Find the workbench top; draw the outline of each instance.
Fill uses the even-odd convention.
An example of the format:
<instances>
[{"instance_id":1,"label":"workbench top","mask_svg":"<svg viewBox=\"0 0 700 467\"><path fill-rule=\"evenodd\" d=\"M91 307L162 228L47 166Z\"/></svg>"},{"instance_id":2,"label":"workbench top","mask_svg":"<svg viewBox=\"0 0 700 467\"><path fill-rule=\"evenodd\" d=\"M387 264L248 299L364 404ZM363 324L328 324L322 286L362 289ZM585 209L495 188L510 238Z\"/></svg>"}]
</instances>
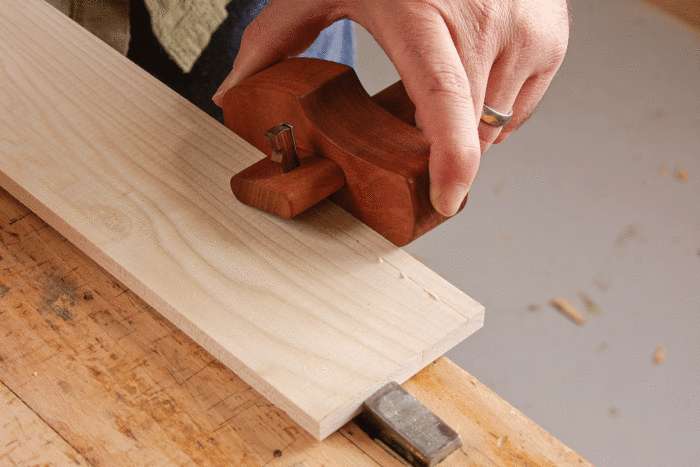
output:
<instances>
[{"instance_id":1,"label":"workbench top","mask_svg":"<svg viewBox=\"0 0 700 467\"><path fill-rule=\"evenodd\" d=\"M233 466L355 466L369 465L398 466L402 464L351 423L320 443L164 318L4 190L0 189L0 440L0 465L57 465L144 466L170 465ZM461 434L464 446L441 465L496 465L580 466L591 465L446 358L440 358L403 385L408 391Z\"/></svg>"}]
</instances>

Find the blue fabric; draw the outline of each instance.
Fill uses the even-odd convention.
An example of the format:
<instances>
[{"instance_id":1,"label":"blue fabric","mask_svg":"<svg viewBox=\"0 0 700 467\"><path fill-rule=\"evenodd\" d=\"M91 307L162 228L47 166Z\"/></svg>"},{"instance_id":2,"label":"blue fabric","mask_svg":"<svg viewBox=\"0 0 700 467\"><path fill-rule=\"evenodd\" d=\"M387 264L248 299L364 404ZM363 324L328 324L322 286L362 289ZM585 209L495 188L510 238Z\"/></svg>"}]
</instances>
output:
<instances>
[{"instance_id":1,"label":"blue fabric","mask_svg":"<svg viewBox=\"0 0 700 467\"><path fill-rule=\"evenodd\" d=\"M216 119L223 123L222 111L211 101L213 95L232 68L233 62L238 52L243 32L247 26L259 13L268 0L233 0L227 5L228 17L212 36L210 42L194 65L190 73L184 73L169 57L152 32L149 13L143 0L130 0L131 37L127 57L181 95ZM351 20L342 20L325 29L316 41L302 56L321 58L346 64L354 67L355 59L355 42Z\"/></svg>"},{"instance_id":2,"label":"blue fabric","mask_svg":"<svg viewBox=\"0 0 700 467\"><path fill-rule=\"evenodd\" d=\"M322 31L317 39L308 50L300 55L301 57L321 58L327 60L345 64L354 68L355 66L355 52L356 46L352 21L345 19L335 23Z\"/></svg>"}]
</instances>

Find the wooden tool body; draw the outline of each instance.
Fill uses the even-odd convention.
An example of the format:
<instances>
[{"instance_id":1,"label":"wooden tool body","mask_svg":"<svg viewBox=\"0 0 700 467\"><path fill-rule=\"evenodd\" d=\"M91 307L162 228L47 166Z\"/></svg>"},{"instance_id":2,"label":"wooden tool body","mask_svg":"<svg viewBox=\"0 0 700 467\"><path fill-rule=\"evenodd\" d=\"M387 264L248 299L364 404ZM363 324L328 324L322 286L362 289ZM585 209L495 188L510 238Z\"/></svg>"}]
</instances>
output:
<instances>
[{"instance_id":1,"label":"wooden tool body","mask_svg":"<svg viewBox=\"0 0 700 467\"><path fill-rule=\"evenodd\" d=\"M291 218L330 195L331 199L398 246L403 246L448 219L433 209L430 201L428 168L429 146L421 131L411 124L415 110L400 82L388 88L372 98L363 89L352 68L339 64L316 59L296 58L283 61L242 82L226 93L223 108L226 126L269 156L234 176L231 181L232 191L241 202L285 218ZM284 172L280 163L275 162L266 132L282 123L292 126L300 166Z\"/></svg>"}]
</instances>

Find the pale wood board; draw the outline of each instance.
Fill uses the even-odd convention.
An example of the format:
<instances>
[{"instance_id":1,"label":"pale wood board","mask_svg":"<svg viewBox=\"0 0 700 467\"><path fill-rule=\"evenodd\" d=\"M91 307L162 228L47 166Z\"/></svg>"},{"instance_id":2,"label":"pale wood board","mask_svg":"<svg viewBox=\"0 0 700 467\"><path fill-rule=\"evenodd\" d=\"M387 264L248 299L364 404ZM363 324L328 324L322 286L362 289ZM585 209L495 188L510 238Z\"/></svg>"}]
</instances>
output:
<instances>
[{"instance_id":1,"label":"pale wood board","mask_svg":"<svg viewBox=\"0 0 700 467\"><path fill-rule=\"evenodd\" d=\"M263 155L40 0L14 1L0 0L0 184L176 325L320 440L351 419L365 398L391 379L401 383L483 325L483 307L334 205L325 203L297 220L283 221L240 205L227 189L230 176Z\"/></svg>"},{"instance_id":2,"label":"pale wood board","mask_svg":"<svg viewBox=\"0 0 700 467\"><path fill-rule=\"evenodd\" d=\"M0 445L0 460L10 454L22 466L30 464L23 459L37 459L57 465L71 465L60 452L43 447L52 430L93 466L168 466L315 467L404 466L350 422L320 443L147 304L0 187L0 381L19 399L13 410L0 412L0 424L12 427ZM408 391L460 433L465 445L440 466L589 466L586 461L444 356L403 383ZM39 428L38 418L47 424ZM15 420L18 410L25 414Z\"/></svg>"}]
</instances>

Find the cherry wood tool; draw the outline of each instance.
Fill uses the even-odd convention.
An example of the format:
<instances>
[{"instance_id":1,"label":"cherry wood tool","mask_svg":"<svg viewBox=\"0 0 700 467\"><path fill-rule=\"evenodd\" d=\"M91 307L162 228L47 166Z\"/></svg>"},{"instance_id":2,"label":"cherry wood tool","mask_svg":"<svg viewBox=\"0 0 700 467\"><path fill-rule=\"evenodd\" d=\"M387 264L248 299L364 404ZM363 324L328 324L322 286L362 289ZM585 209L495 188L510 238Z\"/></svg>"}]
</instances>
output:
<instances>
[{"instance_id":1,"label":"cherry wood tool","mask_svg":"<svg viewBox=\"0 0 700 467\"><path fill-rule=\"evenodd\" d=\"M308 58L295 58L280 62L237 85L225 94L223 109L226 126L269 156L240 172L231 179L231 187L238 200L246 204L284 218L292 218L329 196L339 205L398 246L403 246L448 219L433 209L430 201L428 168L429 146L421 131L413 126L415 109L400 81L372 98L365 92L352 68L332 62Z\"/></svg>"}]
</instances>

